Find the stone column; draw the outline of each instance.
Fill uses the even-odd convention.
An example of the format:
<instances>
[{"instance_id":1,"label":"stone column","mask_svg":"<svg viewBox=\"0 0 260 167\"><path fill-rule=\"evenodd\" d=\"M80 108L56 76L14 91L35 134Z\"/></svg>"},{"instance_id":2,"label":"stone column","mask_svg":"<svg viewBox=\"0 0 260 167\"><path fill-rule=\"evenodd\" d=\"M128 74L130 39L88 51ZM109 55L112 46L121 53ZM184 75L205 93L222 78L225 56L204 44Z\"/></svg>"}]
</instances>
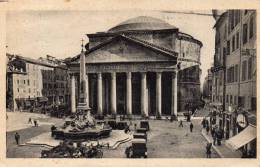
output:
<instances>
[{"instance_id":1,"label":"stone column","mask_svg":"<svg viewBox=\"0 0 260 167\"><path fill-rule=\"evenodd\" d=\"M116 114L117 110L116 94L116 73L114 72L112 73L111 74L111 112L112 114Z\"/></svg>"},{"instance_id":2,"label":"stone column","mask_svg":"<svg viewBox=\"0 0 260 167\"><path fill-rule=\"evenodd\" d=\"M146 73L141 73L141 114L144 116L148 116L147 111L147 93L146 89L147 89Z\"/></svg>"},{"instance_id":3,"label":"stone column","mask_svg":"<svg viewBox=\"0 0 260 167\"><path fill-rule=\"evenodd\" d=\"M127 88L127 93L126 91L127 95L127 115L132 115L132 85L131 72L127 72L127 80L126 84Z\"/></svg>"},{"instance_id":4,"label":"stone column","mask_svg":"<svg viewBox=\"0 0 260 167\"><path fill-rule=\"evenodd\" d=\"M161 72L157 72L156 75L156 116L159 117L161 116L162 110L161 112L162 106L161 107L162 98L161 83L161 77L162 73Z\"/></svg>"},{"instance_id":5,"label":"stone column","mask_svg":"<svg viewBox=\"0 0 260 167\"><path fill-rule=\"evenodd\" d=\"M171 109L172 113L171 111L171 115L175 117L176 119L177 117L177 94L178 96L177 92L178 94L177 85L177 76L178 74L176 70L173 74L172 72L172 96Z\"/></svg>"},{"instance_id":6,"label":"stone column","mask_svg":"<svg viewBox=\"0 0 260 167\"><path fill-rule=\"evenodd\" d=\"M89 87L88 74L86 74L85 79L86 82L84 83L86 84L85 87L86 91L85 89L86 96L85 94L86 98L86 105L89 109Z\"/></svg>"},{"instance_id":7,"label":"stone column","mask_svg":"<svg viewBox=\"0 0 260 167\"><path fill-rule=\"evenodd\" d=\"M75 90L76 92L75 87L75 77L72 73L71 78L71 112L74 113L76 112L76 93Z\"/></svg>"},{"instance_id":8,"label":"stone column","mask_svg":"<svg viewBox=\"0 0 260 167\"><path fill-rule=\"evenodd\" d=\"M99 115L102 115L103 114L102 95L102 73L98 73L98 81L97 85L98 83L97 88L97 111Z\"/></svg>"}]
</instances>

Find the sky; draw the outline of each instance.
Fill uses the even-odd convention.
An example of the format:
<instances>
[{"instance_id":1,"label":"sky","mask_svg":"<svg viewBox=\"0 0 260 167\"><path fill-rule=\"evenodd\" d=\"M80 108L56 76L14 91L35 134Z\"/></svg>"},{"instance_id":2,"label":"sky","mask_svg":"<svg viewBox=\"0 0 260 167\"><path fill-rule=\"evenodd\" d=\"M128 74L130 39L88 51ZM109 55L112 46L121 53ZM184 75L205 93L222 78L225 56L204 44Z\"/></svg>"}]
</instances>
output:
<instances>
[{"instance_id":1,"label":"sky","mask_svg":"<svg viewBox=\"0 0 260 167\"><path fill-rule=\"evenodd\" d=\"M139 16L149 16L161 19L179 28L180 31L191 35L202 42L203 46L201 50L201 67L202 71L201 80L201 86L207 73L207 69L209 69L213 63L215 32L213 28L215 21L212 16L194 15L174 13L160 11L136 10L125 10L123 11L117 10L115 11L8 11L6 19L6 38L7 52L11 54L18 54L22 56L34 58L45 57L47 54L59 58L73 57L80 53L81 49L81 39L83 38L86 44L88 41L86 34L106 31L120 23L128 19ZM183 11L186 12L193 12L211 14L211 10L207 11Z\"/></svg>"}]
</instances>

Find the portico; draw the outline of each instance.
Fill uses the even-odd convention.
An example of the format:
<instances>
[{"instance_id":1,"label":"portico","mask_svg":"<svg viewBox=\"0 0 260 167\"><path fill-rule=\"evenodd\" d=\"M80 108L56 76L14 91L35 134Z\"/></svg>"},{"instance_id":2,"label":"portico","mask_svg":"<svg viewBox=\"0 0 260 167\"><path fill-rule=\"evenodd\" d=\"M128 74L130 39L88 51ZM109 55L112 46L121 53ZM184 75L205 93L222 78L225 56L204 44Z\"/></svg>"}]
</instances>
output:
<instances>
[{"instance_id":1,"label":"portico","mask_svg":"<svg viewBox=\"0 0 260 167\"><path fill-rule=\"evenodd\" d=\"M106 115L111 115L115 114L122 115L129 115L127 116L136 115L148 116L153 115L153 116L170 115L177 115L177 106L174 105L177 104L177 93L175 93L177 86L176 69L167 70L149 71L138 72L134 71L118 72L109 72L87 73L86 81L89 86L89 91L86 91L86 97L89 97L89 105L92 109L93 114ZM71 92L73 92L71 95L72 106L71 111L76 111L75 107L76 96L75 92L76 78L80 75L71 75ZM170 109L170 113L168 107L167 111L162 111L162 97L164 91L169 91L170 96L166 96L171 100ZM166 78L172 83L170 86L170 90L162 87L162 83L167 81L162 80L162 76L166 77L169 76L173 76L170 78Z\"/></svg>"},{"instance_id":2,"label":"portico","mask_svg":"<svg viewBox=\"0 0 260 167\"><path fill-rule=\"evenodd\" d=\"M177 116L177 88L177 77L176 73L177 53L166 50L162 50L154 46L148 46L140 44L140 41L137 41L120 36L119 38L112 43L105 44L111 46L102 46L86 52L85 63L86 71L85 78L88 89L85 96L88 97L88 102L93 114L104 115L140 115L145 117L153 115L159 117L162 115ZM79 61L77 60L70 64L71 72L76 75L71 75L71 89L75 89L76 82L79 81L81 75L79 69ZM77 93L72 93L71 100L72 104L75 104L75 99L78 99ZM114 50L114 48L121 47L124 41L123 50ZM71 111L75 111L75 105L71 105ZM103 51L104 47L106 47L106 51Z\"/></svg>"}]
</instances>

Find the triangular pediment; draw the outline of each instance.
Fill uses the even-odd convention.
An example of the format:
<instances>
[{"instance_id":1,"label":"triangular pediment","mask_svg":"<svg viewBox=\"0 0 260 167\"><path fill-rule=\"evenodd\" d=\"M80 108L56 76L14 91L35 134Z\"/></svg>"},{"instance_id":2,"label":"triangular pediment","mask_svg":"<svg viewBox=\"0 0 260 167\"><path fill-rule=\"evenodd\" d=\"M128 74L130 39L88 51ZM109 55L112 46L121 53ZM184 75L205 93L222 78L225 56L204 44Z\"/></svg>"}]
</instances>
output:
<instances>
[{"instance_id":1,"label":"triangular pediment","mask_svg":"<svg viewBox=\"0 0 260 167\"><path fill-rule=\"evenodd\" d=\"M145 43L144 44L139 41L138 41L133 40L122 37L110 41L88 52L86 56L86 63L96 64L97 63L114 63L139 62L171 62L176 63L177 58L176 55L167 52L152 46L148 46L148 45L149 44Z\"/></svg>"}]
</instances>

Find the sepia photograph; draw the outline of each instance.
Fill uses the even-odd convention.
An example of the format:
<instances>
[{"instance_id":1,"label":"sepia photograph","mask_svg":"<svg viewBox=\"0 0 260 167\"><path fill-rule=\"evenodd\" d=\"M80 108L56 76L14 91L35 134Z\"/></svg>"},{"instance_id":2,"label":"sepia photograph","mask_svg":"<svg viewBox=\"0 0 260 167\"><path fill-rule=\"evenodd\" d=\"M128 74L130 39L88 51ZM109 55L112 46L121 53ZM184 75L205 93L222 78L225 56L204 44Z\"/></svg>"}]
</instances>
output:
<instances>
[{"instance_id":1,"label":"sepia photograph","mask_svg":"<svg viewBox=\"0 0 260 167\"><path fill-rule=\"evenodd\" d=\"M234 158L238 159L245 158L256 159L257 155L257 93L256 88L257 64L256 55L257 13L256 9L235 9L181 10L129 10L7 10L6 15L6 116L6 148L6 158L63 158L70 159L79 158L83 159L98 158L144 159L157 158L196 158L209 159Z\"/></svg>"}]
</instances>

